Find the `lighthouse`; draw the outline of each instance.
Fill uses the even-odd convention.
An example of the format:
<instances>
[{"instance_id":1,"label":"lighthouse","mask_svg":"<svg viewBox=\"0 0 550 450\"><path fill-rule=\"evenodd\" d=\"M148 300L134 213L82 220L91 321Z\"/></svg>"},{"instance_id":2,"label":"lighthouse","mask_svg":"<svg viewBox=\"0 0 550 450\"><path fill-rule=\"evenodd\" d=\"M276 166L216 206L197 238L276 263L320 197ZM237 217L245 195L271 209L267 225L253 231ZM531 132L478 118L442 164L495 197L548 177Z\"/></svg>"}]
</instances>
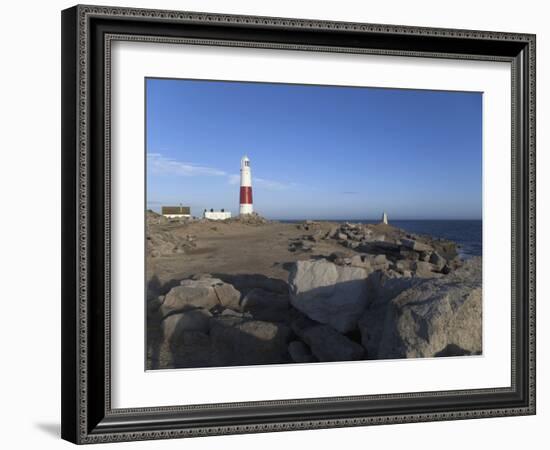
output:
<instances>
[{"instance_id":1,"label":"lighthouse","mask_svg":"<svg viewBox=\"0 0 550 450\"><path fill-rule=\"evenodd\" d=\"M251 175L250 160L246 155L241 158L241 164L240 173L241 177L240 186L240 215L251 214L253 211L252 188L251 179Z\"/></svg>"}]
</instances>

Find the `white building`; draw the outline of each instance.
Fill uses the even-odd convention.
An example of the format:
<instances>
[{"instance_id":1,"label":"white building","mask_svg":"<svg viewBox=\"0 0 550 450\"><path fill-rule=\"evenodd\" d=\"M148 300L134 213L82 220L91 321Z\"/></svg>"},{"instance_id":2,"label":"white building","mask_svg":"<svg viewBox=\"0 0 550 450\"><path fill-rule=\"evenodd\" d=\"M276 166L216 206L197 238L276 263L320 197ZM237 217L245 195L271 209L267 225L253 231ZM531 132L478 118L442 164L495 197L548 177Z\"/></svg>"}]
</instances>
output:
<instances>
[{"instance_id":1,"label":"white building","mask_svg":"<svg viewBox=\"0 0 550 450\"><path fill-rule=\"evenodd\" d=\"M204 210L203 217L203 218L211 220L223 220L230 219L231 217L231 212L227 211L223 209L219 211L215 211L212 209L210 210Z\"/></svg>"},{"instance_id":2,"label":"white building","mask_svg":"<svg viewBox=\"0 0 550 450\"><path fill-rule=\"evenodd\" d=\"M165 217L170 218L190 218L191 216L190 211L190 207L179 205L181 206L163 206L161 210L161 214Z\"/></svg>"}]
</instances>

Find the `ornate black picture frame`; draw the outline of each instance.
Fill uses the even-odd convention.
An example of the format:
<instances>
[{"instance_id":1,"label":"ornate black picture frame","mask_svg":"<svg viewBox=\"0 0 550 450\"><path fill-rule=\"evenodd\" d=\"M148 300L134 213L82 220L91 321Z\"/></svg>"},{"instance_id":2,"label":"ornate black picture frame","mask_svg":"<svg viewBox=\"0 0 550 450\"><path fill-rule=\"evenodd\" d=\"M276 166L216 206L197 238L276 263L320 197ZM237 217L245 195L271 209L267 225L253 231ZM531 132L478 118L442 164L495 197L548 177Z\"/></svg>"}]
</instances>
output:
<instances>
[{"instance_id":1,"label":"ornate black picture frame","mask_svg":"<svg viewBox=\"0 0 550 450\"><path fill-rule=\"evenodd\" d=\"M261 432L535 414L535 35L524 34L321 21L90 6L76 6L62 12L62 437L76 444ZM326 52L338 52L511 62L512 69L512 327L512 386L503 388L324 398L129 409L111 408L110 299L110 45L114 40L140 40L149 42L248 47Z\"/></svg>"}]
</instances>

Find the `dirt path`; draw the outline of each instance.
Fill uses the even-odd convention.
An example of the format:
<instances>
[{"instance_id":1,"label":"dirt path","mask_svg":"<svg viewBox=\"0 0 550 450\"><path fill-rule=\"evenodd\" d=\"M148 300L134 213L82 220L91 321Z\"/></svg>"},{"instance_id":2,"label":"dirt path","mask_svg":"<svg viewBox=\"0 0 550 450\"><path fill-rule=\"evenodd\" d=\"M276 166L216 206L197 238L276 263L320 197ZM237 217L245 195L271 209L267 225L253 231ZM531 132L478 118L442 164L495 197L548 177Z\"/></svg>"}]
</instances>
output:
<instances>
[{"instance_id":1,"label":"dirt path","mask_svg":"<svg viewBox=\"0 0 550 450\"><path fill-rule=\"evenodd\" d=\"M195 237L196 247L184 254L152 258L148 258L147 265L149 279L155 275L162 284L171 280L187 278L197 273L254 274L262 274L272 278L278 278L286 281L288 276L286 263L309 258L313 255L328 255L337 250L353 254L353 250L347 250L333 241L322 241L317 243L311 252L291 252L288 248L289 240L297 239L312 233L298 228L296 224L280 223L270 223L257 226L237 223L202 223L191 224L176 231L183 236L190 234ZM331 224L327 223L321 225L322 230L330 228Z\"/></svg>"}]
</instances>

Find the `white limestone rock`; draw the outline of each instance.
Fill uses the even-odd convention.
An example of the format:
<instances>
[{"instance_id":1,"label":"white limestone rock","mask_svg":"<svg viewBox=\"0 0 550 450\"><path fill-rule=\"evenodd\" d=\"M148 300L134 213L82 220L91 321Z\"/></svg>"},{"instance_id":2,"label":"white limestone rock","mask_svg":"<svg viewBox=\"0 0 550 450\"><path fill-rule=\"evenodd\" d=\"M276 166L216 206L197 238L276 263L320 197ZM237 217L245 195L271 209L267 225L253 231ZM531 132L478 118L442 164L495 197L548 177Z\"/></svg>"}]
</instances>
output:
<instances>
[{"instance_id":1,"label":"white limestone rock","mask_svg":"<svg viewBox=\"0 0 550 450\"><path fill-rule=\"evenodd\" d=\"M332 326L335 330L345 333L353 330L356 326L367 305L367 271L363 268L339 266L323 259L319 260L299 261L295 263L289 276L290 294L291 304L310 318L318 322Z\"/></svg>"}]
</instances>

